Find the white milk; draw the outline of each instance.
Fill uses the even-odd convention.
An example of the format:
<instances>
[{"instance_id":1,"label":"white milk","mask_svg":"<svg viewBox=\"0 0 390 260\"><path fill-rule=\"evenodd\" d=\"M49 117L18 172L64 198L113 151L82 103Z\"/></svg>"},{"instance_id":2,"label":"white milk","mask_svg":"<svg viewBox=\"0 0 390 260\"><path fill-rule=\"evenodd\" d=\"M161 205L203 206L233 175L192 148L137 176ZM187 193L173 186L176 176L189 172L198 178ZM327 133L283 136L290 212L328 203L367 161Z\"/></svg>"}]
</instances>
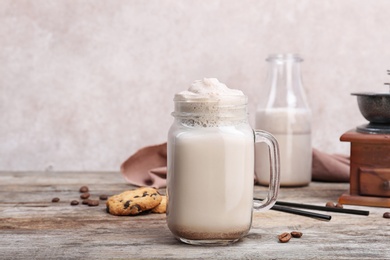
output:
<instances>
[{"instance_id":1,"label":"white milk","mask_svg":"<svg viewBox=\"0 0 390 260\"><path fill-rule=\"evenodd\" d=\"M228 88L216 79L204 79L193 83L188 91L184 91L175 95L175 109L174 113L175 121L169 132L168 145L168 163L167 192L168 196L167 221L169 229L179 238L190 240L235 240L240 238L249 231L252 219L254 159L254 136L253 131L247 122L246 97L241 91Z\"/></svg>"},{"instance_id":2,"label":"white milk","mask_svg":"<svg viewBox=\"0 0 390 260\"><path fill-rule=\"evenodd\" d=\"M221 127L217 128L202 129L182 134L173 140L174 146L168 147L168 153L175 162L169 170L170 174L168 218L168 225L174 234L183 237L198 239L208 239L214 236L229 238L245 235L250 227L252 210L254 159L254 145L252 129L244 129L250 134L244 135L233 127L227 127L221 131Z\"/></svg>"},{"instance_id":3,"label":"white milk","mask_svg":"<svg viewBox=\"0 0 390 260\"><path fill-rule=\"evenodd\" d=\"M278 140L280 151L280 186L303 186L309 184L311 180L312 158L310 114L307 110L299 109L291 109L281 108L279 109L261 110L256 112L256 128L270 132ZM260 184L268 185L269 181L269 169L268 148L264 143L256 144L256 163L255 167L256 175Z\"/></svg>"}]
</instances>

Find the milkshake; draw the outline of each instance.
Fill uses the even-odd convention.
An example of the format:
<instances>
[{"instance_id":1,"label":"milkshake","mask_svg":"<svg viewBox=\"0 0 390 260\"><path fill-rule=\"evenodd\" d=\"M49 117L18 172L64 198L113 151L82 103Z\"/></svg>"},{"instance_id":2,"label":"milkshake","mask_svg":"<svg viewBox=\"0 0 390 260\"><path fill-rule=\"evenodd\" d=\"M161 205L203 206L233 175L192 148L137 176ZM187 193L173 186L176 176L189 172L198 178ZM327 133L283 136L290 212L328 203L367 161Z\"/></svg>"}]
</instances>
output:
<instances>
[{"instance_id":1,"label":"milkshake","mask_svg":"<svg viewBox=\"0 0 390 260\"><path fill-rule=\"evenodd\" d=\"M175 120L169 132L168 141L167 184L167 224L172 233L183 242L191 244L225 244L234 242L243 237L250 229L252 218L253 196L254 160L254 132L248 123L247 108L247 98L241 91L228 88L216 79L203 79L193 83L188 90L176 94L174 99L175 107L173 114Z\"/></svg>"},{"instance_id":2,"label":"milkshake","mask_svg":"<svg viewBox=\"0 0 390 260\"><path fill-rule=\"evenodd\" d=\"M252 129L229 127L222 131L211 128L205 133L204 131L188 133L180 136L174 140L176 146L168 148L171 157L176 163L169 168L170 175L168 217L168 225L175 235L196 240L219 239L233 239L245 235L250 227L252 212L253 180L254 165L253 148L254 150ZM249 134L240 134L245 132Z\"/></svg>"}]
</instances>

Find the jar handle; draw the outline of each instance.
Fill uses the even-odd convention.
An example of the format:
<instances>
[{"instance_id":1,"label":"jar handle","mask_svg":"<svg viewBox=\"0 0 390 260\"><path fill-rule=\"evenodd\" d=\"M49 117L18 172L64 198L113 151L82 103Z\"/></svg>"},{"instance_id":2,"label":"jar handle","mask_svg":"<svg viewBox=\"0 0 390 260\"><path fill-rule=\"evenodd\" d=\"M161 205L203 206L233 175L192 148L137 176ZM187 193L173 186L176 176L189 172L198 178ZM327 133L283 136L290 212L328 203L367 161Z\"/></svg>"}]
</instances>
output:
<instances>
[{"instance_id":1,"label":"jar handle","mask_svg":"<svg viewBox=\"0 0 390 260\"><path fill-rule=\"evenodd\" d=\"M270 209L275 203L279 191L280 181L280 163L279 146L277 141L274 136L267 132L262 130L254 130L255 139L255 143L263 142L267 144L269 148L270 168L270 179L268 193L266 198L260 202L258 200L254 201L254 209L263 211Z\"/></svg>"}]
</instances>

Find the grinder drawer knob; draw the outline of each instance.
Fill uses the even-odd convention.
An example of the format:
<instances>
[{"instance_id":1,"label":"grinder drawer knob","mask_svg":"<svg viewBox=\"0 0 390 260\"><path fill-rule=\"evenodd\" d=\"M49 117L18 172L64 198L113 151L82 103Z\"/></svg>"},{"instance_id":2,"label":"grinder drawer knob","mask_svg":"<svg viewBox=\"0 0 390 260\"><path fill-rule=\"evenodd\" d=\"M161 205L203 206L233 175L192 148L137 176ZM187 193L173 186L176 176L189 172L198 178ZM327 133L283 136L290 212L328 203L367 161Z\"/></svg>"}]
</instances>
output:
<instances>
[{"instance_id":1,"label":"grinder drawer knob","mask_svg":"<svg viewBox=\"0 0 390 260\"><path fill-rule=\"evenodd\" d=\"M383 182L383 188L386 190L390 190L390 180L387 180Z\"/></svg>"}]
</instances>

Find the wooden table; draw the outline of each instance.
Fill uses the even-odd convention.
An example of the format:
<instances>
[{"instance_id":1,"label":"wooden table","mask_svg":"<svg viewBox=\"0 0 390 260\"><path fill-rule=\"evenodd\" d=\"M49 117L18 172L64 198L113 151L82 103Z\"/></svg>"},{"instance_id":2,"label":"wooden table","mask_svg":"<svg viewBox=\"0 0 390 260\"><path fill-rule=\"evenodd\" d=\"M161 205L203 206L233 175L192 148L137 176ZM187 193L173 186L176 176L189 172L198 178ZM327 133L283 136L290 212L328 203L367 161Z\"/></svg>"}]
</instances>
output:
<instances>
[{"instance_id":1,"label":"wooden table","mask_svg":"<svg viewBox=\"0 0 390 260\"><path fill-rule=\"evenodd\" d=\"M106 213L103 201L96 207L89 207L85 205L71 206L69 201L80 198L79 188L83 185L89 186L92 197L96 198L102 194L112 195L134 187L126 183L119 173L97 173L87 172L73 173L35 172L18 173L0 172L0 259L141 259L309 259L390 259L390 220L382 217L383 213L390 209L369 207L345 206L347 208L370 210L370 216L363 216L324 212L333 216L329 222L272 210L265 212L255 212L251 231L246 237L237 243L229 246L211 247L192 246L181 243L174 239L167 227L164 214L150 214L133 217L117 217ZM307 188L282 188L278 199L285 201L323 205L328 201L336 202L338 197L348 189L348 183L311 183ZM297 230L303 232L303 237L290 240L288 243L278 243L277 234ZM260 196L265 192L265 187L255 186L256 195ZM61 202L51 203L52 197L59 197Z\"/></svg>"}]
</instances>

